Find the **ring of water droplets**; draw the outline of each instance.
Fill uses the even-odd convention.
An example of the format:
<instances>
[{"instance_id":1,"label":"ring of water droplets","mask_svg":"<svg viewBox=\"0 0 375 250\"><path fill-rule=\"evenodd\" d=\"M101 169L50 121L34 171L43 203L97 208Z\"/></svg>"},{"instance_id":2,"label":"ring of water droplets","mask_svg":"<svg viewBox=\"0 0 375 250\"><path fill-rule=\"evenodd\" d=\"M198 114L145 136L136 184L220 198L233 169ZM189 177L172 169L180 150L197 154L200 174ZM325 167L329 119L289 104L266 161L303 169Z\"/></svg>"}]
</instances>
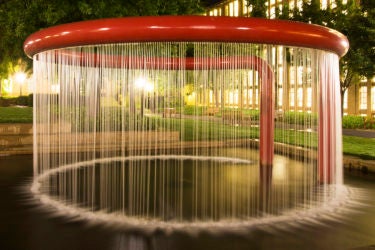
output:
<instances>
[{"instance_id":1,"label":"ring of water droplets","mask_svg":"<svg viewBox=\"0 0 375 250\"><path fill-rule=\"evenodd\" d=\"M204 162L210 160L218 163L243 164L253 164L254 162L247 160L237 158L204 156L174 155L151 155L145 156L116 157L92 160L88 161L65 165L45 172L34 179L31 186L31 190L37 200L41 201L45 208L52 208L54 213L76 219L78 218L86 220L90 222L96 222L108 224L125 225L133 227L150 228L209 228L211 227L219 229L257 226L278 223L319 223L320 219L336 220L340 215L340 211L346 211L346 208L350 207L350 203L354 201L353 190L343 185L334 185L318 187L313 191L316 195L315 200L306 204L298 205L294 208L288 209L276 214L269 213L265 212L259 216L253 216L238 218L229 217L217 220L209 219L188 221L172 219L168 220L155 217L130 216L120 212L110 212L103 210L94 210L88 207L80 206L66 200L57 198L47 193L42 190L42 183L46 181L54 175L59 174L63 174L68 171L91 168L96 164L119 162L135 162L145 160L149 161L158 160L173 160L177 159L182 161L191 160ZM49 189L54 188L49 185Z\"/></svg>"}]
</instances>

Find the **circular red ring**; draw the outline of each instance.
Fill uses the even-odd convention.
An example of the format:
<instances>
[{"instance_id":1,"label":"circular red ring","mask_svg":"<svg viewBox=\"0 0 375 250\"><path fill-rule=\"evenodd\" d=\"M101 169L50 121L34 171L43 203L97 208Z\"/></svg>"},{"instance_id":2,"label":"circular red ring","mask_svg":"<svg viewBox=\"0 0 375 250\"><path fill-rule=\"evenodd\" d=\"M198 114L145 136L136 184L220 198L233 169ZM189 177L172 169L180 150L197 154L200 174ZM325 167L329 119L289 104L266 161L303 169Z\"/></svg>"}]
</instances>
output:
<instances>
[{"instance_id":1,"label":"circular red ring","mask_svg":"<svg viewBox=\"0 0 375 250\"><path fill-rule=\"evenodd\" d=\"M312 48L330 51L341 57L347 52L349 45L347 38L342 34L334 30L325 27L303 23L281 20L253 18L214 17L200 16L158 16L156 17L134 17L103 19L78 22L55 26L37 32L29 36L24 43L24 51L30 57L42 51L76 46L130 42L162 42L166 41L209 42L231 42L254 43L282 45Z\"/></svg>"}]
</instances>

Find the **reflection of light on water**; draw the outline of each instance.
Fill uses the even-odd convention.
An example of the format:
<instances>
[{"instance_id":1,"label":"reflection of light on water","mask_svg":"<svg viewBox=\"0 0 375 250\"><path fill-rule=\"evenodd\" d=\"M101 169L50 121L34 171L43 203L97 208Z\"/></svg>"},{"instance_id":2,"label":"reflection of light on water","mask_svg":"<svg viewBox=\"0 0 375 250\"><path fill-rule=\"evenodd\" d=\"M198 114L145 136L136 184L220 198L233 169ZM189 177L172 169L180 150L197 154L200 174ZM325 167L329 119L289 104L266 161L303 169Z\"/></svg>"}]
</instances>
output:
<instances>
[{"instance_id":1,"label":"reflection of light on water","mask_svg":"<svg viewBox=\"0 0 375 250\"><path fill-rule=\"evenodd\" d=\"M275 161L274 166L273 164L272 175L272 179L275 181L281 180L285 180L287 179L286 166L285 161L282 157L282 159Z\"/></svg>"}]
</instances>

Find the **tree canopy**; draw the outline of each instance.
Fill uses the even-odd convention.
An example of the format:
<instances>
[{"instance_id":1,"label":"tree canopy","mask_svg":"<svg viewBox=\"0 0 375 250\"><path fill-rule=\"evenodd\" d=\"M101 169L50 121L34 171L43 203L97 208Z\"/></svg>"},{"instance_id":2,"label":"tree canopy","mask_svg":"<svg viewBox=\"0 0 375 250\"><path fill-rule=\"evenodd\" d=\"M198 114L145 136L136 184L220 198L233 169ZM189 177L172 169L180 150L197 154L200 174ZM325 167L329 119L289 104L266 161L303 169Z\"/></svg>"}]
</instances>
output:
<instances>
[{"instance_id":1,"label":"tree canopy","mask_svg":"<svg viewBox=\"0 0 375 250\"><path fill-rule=\"evenodd\" d=\"M0 78L7 78L11 65L26 62L28 63L23 67L30 67L31 62L26 57L23 51L23 43L29 35L41 29L60 24L93 19L113 17L157 15L176 15L201 13L202 9L200 0L111 0L11 0L7 1L0 1Z\"/></svg>"},{"instance_id":2,"label":"tree canopy","mask_svg":"<svg viewBox=\"0 0 375 250\"><path fill-rule=\"evenodd\" d=\"M330 6L326 9L320 9L319 0L312 0L304 3L301 11L294 11L293 19L299 21L309 22L326 26L339 31L348 37L350 48L348 52L340 61L341 75L341 89L342 95L353 82L353 76L372 78L375 74L374 68L375 62L375 36L374 1L364 1L359 5L353 0L349 0L344 4L340 1L336 1L335 6Z\"/></svg>"}]
</instances>

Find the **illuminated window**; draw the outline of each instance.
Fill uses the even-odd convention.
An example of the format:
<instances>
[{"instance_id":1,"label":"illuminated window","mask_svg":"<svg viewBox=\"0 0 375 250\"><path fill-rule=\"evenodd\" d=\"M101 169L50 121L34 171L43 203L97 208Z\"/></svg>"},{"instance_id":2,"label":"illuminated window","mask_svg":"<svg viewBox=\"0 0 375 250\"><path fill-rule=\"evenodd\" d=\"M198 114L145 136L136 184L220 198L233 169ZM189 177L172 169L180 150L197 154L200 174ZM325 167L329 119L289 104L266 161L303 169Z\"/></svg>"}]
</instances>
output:
<instances>
[{"instance_id":1,"label":"illuminated window","mask_svg":"<svg viewBox=\"0 0 375 250\"><path fill-rule=\"evenodd\" d=\"M272 47L272 64L275 65L276 63L276 47Z\"/></svg>"},{"instance_id":2,"label":"illuminated window","mask_svg":"<svg viewBox=\"0 0 375 250\"><path fill-rule=\"evenodd\" d=\"M229 6L227 5L225 5L225 16L228 16L229 14Z\"/></svg>"},{"instance_id":3,"label":"illuminated window","mask_svg":"<svg viewBox=\"0 0 375 250\"><path fill-rule=\"evenodd\" d=\"M289 9L292 10L295 8L295 1L293 0L289 2Z\"/></svg>"},{"instance_id":4,"label":"illuminated window","mask_svg":"<svg viewBox=\"0 0 375 250\"><path fill-rule=\"evenodd\" d=\"M299 87L301 88L298 88L297 93L297 103L298 107L303 107L303 88Z\"/></svg>"},{"instance_id":5,"label":"illuminated window","mask_svg":"<svg viewBox=\"0 0 375 250\"><path fill-rule=\"evenodd\" d=\"M247 0L243 0L243 14L245 15L249 13L249 9Z\"/></svg>"},{"instance_id":6,"label":"illuminated window","mask_svg":"<svg viewBox=\"0 0 375 250\"><path fill-rule=\"evenodd\" d=\"M372 110L375 111L375 86L372 86L371 91L371 98L372 106Z\"/></svg>"},{"instance_id":7,"label":"illuminated window","mask_svg":"<svg viewBox=\"0 0 375 250\"><path fill-rule=\"evenodd\" d=\"M251 86L252 86L253 80L253 72L254 71L250 70L248 72L248 85Z\"/></svg>"},{"instance_id":8,"label":"illuminated window","mask_svg":"<svg viewBox=\"0 0 375 250\"><path fill-rule=\"evenodd\" d=\"M290 84L293 85L295 84L295 69L294 67L290 67L289 74Z\"/></svg>"},{"instance_id":9,"label":"illuminated window","mask_svg":"<svg viewBox=\"0 0 375 250\"><path fill-rule=\"evenodd\" d=\"M236 0L232 3L234 4L234 9L233 16L238 17L239 15L239 9L238 0Z\"/></svg>"},{"instance_id":10,"label":"illuminated window","mask_svg":"<svg viewBox=\"0 0 375 250\"><path fill-rule=\"evenodd\" d=\"M303 1L302 0L298 0L297 3L297 9L300 11L302 11L303 5Z\"/></svg>"},{"instance_id":11,"label":"illuminated window","mask_svg":"<svg viewBox=\"0 0 375 250\"><path fill-rule=\"evenodd\" d=\"M270 16L268 16L272 19L274 19L276 16L276 10L275 6L274 6L270 8Z\"/></svg>"},{"instance_id":12,"label":"illuminated window","mask_svg":"<svg viewBox=\"0 0 375 250\"><path fill-rule=\"evenodd\" d=\"M360 109L363 110L367 109L367 86L362 86L361 88L360 86L359 93Z\"/></svg>"},{"instance_id":13,"label":"illuminated window","mask_svg":"<svg viewBox=\"0 0 375 250\"><path fill-rule=\"evenodd\" d=\"M347 0L342 0L342 4L345 5L347 4Z\"/></svg>"},{"instance_id":14,"label":"illuminated window","mask_svg":"<svg viewBox=\"0 0 375 250\"><path fill-rule=\"evenodd\" d=\"M330 6L332 9L337 7L336 1L335 0L331 0L330 2Z\"/></svg>"},{"instance_id":15,"label":"illuminated window","mask_svg":"<svg viewBox=\"0 0 375 250\"><path fill-rule=\"evenodd\" d=\"M343 98L343 108L344 110L348 108L348 91L345 91Z\"/></svg>"},{"instance_id":16,"label":"illuminated window","mask_svg":"<svg viewBox=\"0 0 375 250\"><path fill-rule=\"evenodd\" d=\"M278 63L281 64L283 63L283 58L284 60L283 56L284 50L283 51L283 46L279 46L278 49Z\"/></svg>"},{"instance_id":17,"label":"illuminated window","mask_svg":"<svg viewBox=\"0 0 375 250\"><path fill-rule=\"evenodd\" d=\"M255 92L255 104L258 105L259 98L258 97L258 89L256 89Z\"/></svg>"},{"instance_id":18,"label":"illuminated window","mask_svg":"<svg viewBox=\"0 0 375 250\"><path fill-rule=\"evenodd\" d=\"M278 70L278 83L279 85L283 85L283 81L284 77L283 72L283 67L279 67Z\"/></svg>"},{"instance_id":19,"label":"illuminated window","mask_svg":"<svg viewBox=\"0 0 375 250\"><path fill-rule=\"evenodd\" d=\"M213 11L210 11L209 14L209 16L213 16L214 15Z\"/></svg>"},{"instance_id":20,"label":"illuminated window","mask_svg":"<svg viewBox=\"0 0 375 250\"><path fill-rule=\"evenodd\" d=\"M278 91L278 106L282 106L283 104L283 88L279 88Z\"/></svg>"},{"instance_id":21,"label":"illuminated window","mask_svg":"<svg viewBox=\"0 0 375 250\"><path fill-rule=\"evenodd\" d=\"M303 67L301 66L300 65L297 69L297 81L299 85L303 84Z\"/></svg>"},{"instance_id":22,"label":"illuminated window","mask_svg":"<svg viewBox=\"0 0 375 250\"><path fill-rule=\"evenodd\" d=\"M289 96L290 106L293 107L295 106L295 95L294 88L290 88Z\"/></svg>"},{"instance_id":23,"label":"illuminated window","mask_svg":"<svg viewBox=\"0 0 375 250\"><path fill-rule=\"evenodd\" d=\"M234 2L230 2L229 5L229 16L234 16Z\"/></svg>"},{"instance_id":24,"label":"illuminated window","mask_svg":"<svg viewBox=\"0 0 375 250\"><path fill-rule=\"evenodd\" d=\"M321 9L324 9L322 10L327 9L328 4L327 1L328 0L321 0Z\"/></svg>"},{"instance_id":25,"label":"illuminated window","mask_svg":"<svg viewBox=\"0 0 375 250\"><path fill-rule=\"evenodd\" d=\"M254 90L250 89L248 91L248 96L249 104L252 105L253 103L253 91Z\"/></svg>"},{"instance_id":26,"label":"illuminated window","mask_svg":"<svg viewBox=\"0 0 375 250\"><path fill-rule=\"evenodd\" d=\"M312 88L310 87L307 88L306 104L306 106L309 108L313 107L312 106Z\"/></svg>"}]
</instances>

